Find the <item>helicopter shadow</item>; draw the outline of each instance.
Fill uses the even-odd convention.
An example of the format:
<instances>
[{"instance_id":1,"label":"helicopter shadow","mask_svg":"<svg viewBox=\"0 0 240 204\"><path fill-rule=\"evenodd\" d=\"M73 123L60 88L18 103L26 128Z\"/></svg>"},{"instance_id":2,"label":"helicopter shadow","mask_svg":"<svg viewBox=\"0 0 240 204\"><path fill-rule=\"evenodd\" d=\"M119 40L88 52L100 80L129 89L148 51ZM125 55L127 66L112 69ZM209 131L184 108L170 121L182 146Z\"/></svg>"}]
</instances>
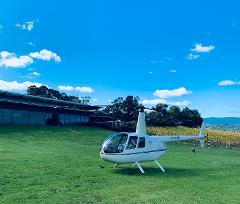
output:
<instances>
[{"instance_id":1,"label":"helicopter shadow","mask_svg":"<svg viewBox=\"0 0 240 204\"><path fill-rule=\"evenodd\" d=\"M199 176L204 174L204 170L184 168L165 168L165 172L163 172L158 168L145 167L144 169L145 173L144 176L156 176L173 177L171 178L178 177L195 176ZM126 175L142 175L138 168L119 167L114 169L113 168L113 172L117 174Z\"/></svg>"}]
</instances>

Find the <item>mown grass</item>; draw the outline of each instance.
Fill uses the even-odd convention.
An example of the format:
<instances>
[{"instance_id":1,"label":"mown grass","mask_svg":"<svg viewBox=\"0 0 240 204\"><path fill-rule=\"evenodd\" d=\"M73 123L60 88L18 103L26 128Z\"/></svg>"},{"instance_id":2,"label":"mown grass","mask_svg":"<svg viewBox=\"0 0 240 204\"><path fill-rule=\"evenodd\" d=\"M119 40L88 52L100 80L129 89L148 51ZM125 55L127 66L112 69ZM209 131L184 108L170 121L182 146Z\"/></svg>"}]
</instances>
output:
<instances>
[{"instance_id":1,"label":"mown grass","mask_svg":"<svg viewBox=\"0 0 240 204\"><path fill-rule=\"evenodd\" d=\"M218 130L208 129L205 131L207 131L210 142L212 146L231 147L236 147L240 148L240 132L235 132ZM154 135L198 135L200 130L200 129L195 128L177 127L149 127L148 129L148 133Z\"/></svg>"},{"instance_id":2,"label":"mown grass","mask_svg":"<svg viewBox=\"0 0 240 204\"><path fill-rule=\"evenodd\" d=\"M162 173L152 162L142 164L147 174L141 175L136 167L129 165L120 165L118 169L113 169L113 164L102 161L99 157L99 149L104 138L112 132L100 128L86 127L41 127L27 126L23 127L11 126L0 126L0 203L121 203L240 203L240 176L239 172L240 166L240 151L231 149L222 149L214 148L203 150L197 147L195 155L191 153L191 146L173 144L168 146L167 154L161 158L161 163L166 168L166 173Z\"/></svg>"}]
</instances>

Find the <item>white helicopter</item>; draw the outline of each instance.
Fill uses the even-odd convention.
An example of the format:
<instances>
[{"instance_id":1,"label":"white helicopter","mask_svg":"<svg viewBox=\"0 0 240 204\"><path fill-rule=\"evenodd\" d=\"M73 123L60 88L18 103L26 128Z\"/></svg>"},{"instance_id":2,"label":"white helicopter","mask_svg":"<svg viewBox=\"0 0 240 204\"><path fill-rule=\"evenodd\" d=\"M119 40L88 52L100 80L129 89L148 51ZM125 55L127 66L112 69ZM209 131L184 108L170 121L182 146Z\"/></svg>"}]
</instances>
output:
<instances>
[{"instance_id":1,"label":"white helicopter","mask_svg":"<svg viewBox=\"0 0 240 204\"><path fill-rule=\"evenodd\" d=\"M142 110L139 112L137 125L135 133L123 132L118 133L113 135L109 137L103 142L102 147L100 153L100 157L104 160L109 161L115 163L114 167L117 167L118 164L127 163L135 163L141 172L141 173L145 173L141 166L141 162L154 161L161 170L164 172L166 171L164 169L158 161L161 156L165 154L167 148L166 147L165 143L170 142L196 139L200 139L200 143L202 148L204 148L204 136L205 124L203 121L201 128L199 136L187 136L183 135L175 136L177 135L171 136L153 136L147 135L146 128L145 116L145 112Z\"/></svg>"}]
</instances>

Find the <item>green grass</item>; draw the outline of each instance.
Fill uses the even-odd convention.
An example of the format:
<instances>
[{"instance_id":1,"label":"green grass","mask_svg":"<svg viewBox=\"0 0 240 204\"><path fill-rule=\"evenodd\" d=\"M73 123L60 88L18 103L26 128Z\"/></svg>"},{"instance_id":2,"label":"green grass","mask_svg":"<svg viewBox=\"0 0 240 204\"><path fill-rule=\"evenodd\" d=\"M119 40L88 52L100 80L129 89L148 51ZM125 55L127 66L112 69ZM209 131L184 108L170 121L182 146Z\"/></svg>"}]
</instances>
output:
<instances>
[{"instance_id":1,"label":"green grass","mask_svg":"<svg viewBox=\"0 0 240 204\"><path fill-rule=\"evenodd\" d=\"M231 149L219 149L215 148L204 151L198 148L193 156L191 152L191 146L173 144L168 146L167 154L161 158L161 164L166 168L166 173L162 173L153 162L143 163L143 167L146 171L146 174L142 175L137 168L129 165L120 165L118 169L113 169L113 164L102 161L99 157L99 149L104 138L112 132L100 128L77 127L37 127L27 126L23 127L11 126L0 126L0 203L114 203L233 203L240 203L240 151ZM100 164L104 167L100 169Z\"/></svg>"}]
</instances>

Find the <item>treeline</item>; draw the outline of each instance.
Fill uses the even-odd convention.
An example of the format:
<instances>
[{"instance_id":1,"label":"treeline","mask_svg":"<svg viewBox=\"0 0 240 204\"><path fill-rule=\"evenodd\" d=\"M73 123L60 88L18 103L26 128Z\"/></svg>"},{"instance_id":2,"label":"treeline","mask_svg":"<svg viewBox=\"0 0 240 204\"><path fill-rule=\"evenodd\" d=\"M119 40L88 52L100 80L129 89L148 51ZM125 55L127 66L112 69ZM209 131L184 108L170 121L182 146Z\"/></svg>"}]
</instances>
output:
<instances>
[{"instance_id":1,"label":"treeline","mask_svg":"<svg viewBox=\"0 0 240 204\"><path fill-rule=\"evenodd\" d=\"M147 125L152 126L180 126L193 127L197 127L201 126L203 120L198 110L192 110L186 107L181 109L177 106L170 106L170 107L166 104L157 104L156 106L151 108L151 110L147 111L146 118ZM113 101L111 105L107 106L103 111L103 112L108 114L113 117L117 118L124 122L129 123L136 122L138 117L138 112L143 106L139 102L139 97L128 96L124 99L119 97Z\"/></svg>"},{"instance_id":2,"label":"treeline","mask_svg":"<svg viewBox=\"0 0 240 204\"><path fill-rule=\"evenodd\" d=\"M61 93L57 90L49 88L45 86L35 87L37 86L33 85L29 87L28 86L27 93L28 95L37 96L47 98L60 100L73 102L80 103L84 103L86 104L90 102L91 98L89 96L78 98L80 97L68 95L65 93Z\"/></svg>"}]
</instances>

